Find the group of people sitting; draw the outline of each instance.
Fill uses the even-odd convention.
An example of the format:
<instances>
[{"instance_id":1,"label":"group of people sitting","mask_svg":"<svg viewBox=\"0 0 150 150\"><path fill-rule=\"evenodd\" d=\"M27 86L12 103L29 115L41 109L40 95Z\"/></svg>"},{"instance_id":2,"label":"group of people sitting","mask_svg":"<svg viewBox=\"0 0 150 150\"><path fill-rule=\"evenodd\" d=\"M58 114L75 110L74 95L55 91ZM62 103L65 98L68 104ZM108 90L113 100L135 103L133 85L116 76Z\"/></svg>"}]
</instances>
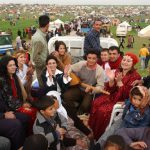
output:
<instances>
[{"instance_id":1,"label":"group of people sitting","mask_svg":"<svg viewBox=\"0 0 150 150\"><path fill-rule=\"evenodd\" d=\"M27 65L24 51L18 51L12 56L3 56L0 61L0 135L2 139L0 142L0 146L3 145L9 149L16 150L18 149L29 150L29 146L35 146L28 142L30 138L41 138L45 138L43 143L48 146L44 149L57 150L61 149L74 150L98 149L102 148L107 150L118 145L118 150L129 149L145 149L150 147L149 143L150 137L150 113L148 85L149 77L141 79L141 77L134 67L138 63L138 58L135 54L131 53L122 54L117 46L113 46L108 49L103 49L100 54L100 56L94 51L87 52L85 60L72 64L70 55L67 51L65 43L61 41L57 41L55 44L55 51L48 55L42 73L38 77L39 85L37 92L36 97L33 97L32 92L35 88L35 84L32 84L33 80L34 67L30 61ZM122 118L119 118L106 132L106 128L109 123L113 107L116 103L121 103L124 108ZM112 135L115 134L117 138L121 139L125 146L119 146L119 142L116 142ZM84 114L85 114L87 121L86 123L79 118ZM28 135L32 135L28 138L25 140ZM35 149L40 150L40 146ZM44 135L42 137L38 134Z\"/></svg>"}]
</instances>

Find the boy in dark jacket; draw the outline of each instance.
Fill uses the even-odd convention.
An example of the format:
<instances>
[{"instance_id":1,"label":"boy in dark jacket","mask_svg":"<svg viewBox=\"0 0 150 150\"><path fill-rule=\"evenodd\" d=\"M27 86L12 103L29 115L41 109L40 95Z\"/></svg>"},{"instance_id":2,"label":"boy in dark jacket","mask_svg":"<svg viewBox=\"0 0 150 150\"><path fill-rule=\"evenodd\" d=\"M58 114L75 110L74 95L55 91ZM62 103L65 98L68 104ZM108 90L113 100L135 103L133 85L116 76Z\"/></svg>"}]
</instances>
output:
<instances>
[{"instance_id":1,"label":"boy in dark jacket","mask_svg":"<svg viewBox=\"0 0 150 150\"><path fill-rule=\"evenodd\" d=\"M65 147L70 146L74 146L77 144L81 146L82 147L84 147L82 140L78 139L68 138L64 135L67 131L67 119L57 112L56 111L55 101L53 97L47 96L43 96L36 102L35 106L36 106L38 110L37 117L34 124L33 129L34 134L41 134L45 136L47 138L49 145L50 150L64 149L62 148Z\"/></svg>"}]
</instances>

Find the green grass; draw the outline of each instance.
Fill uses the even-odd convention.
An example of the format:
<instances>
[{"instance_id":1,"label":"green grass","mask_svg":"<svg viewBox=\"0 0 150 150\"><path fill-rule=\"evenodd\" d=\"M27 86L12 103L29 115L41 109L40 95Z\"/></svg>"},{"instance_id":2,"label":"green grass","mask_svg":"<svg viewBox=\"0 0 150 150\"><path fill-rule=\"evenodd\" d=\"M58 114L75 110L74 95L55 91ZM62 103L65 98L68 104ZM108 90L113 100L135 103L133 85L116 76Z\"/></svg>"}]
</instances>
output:
<instances>
[{"instance_id":1,"label":"green grass","mask_svg":"<svg viewBox=\"0 0 150 150\"><path fill-rule=\"evenodd\" d=\"M12 37L14 41L15 39L16 38L18 29L20 29L22 33L23 29L24 29L28 27L33 26L33 25L37 27L38 26L35 19L25 19L21 18L21 19L16 21L16 25L15 26L11 26L10 23L10 21L0 21L1 22L0 25L0 30L4 31L8 31L6 30L11 29L12 33L13 33L13 37Z\"/></svg>"}]
</instances>

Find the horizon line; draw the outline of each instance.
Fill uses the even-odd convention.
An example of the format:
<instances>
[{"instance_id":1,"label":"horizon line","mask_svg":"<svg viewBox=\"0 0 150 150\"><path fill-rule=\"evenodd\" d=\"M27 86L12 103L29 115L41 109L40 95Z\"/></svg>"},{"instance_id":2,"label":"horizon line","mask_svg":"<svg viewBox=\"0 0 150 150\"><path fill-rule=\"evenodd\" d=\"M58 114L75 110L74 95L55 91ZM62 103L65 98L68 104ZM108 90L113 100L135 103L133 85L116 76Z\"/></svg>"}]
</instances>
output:
<instances>
[{"instance_id":1,"label":"horizon line","mask_svg":"<svg viewBox=\"0 0 150 150\"><path fill-rule=\"evenodd\" d=\"M69 6L73 5L78 6L100 6L98 5L105 6L117 6L115 5L120 6L150 6L150 4L68 4L70 5L66 4L56 4L42 3L44 4L40 3L18 3L20 2L12 3L8 3L4 2L6 3L0 3L0 5L3 4L7 4L5 5L9 4L7 5L12 4L14 5L17 4L21 5L19 4L24 5L56 5L61 6L59 5Z\"/></svg>"}]
</instances>

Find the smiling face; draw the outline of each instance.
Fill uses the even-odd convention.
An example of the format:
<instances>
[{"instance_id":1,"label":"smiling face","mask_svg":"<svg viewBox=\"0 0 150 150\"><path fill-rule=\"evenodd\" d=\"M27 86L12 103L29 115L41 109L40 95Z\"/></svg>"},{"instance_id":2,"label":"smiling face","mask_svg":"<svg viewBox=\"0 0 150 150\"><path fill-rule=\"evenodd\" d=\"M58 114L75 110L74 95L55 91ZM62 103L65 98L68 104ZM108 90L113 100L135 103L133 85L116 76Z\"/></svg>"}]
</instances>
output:
<instances>
[{"instance_id":1,"label":"smiling face","mask_svg":"<svg viewBox=\"0 0 150 150\"><path fill-rule=\"evenodd\" d=\"M97 61L97 55L95 54L88 54L87 57L87 66L91 67L96 65Z\"/></svg>"},{"instance_id":2,"label":"smiling face","mask_svg":"<svg viewBox=\"0 0 150 150\"><path fill-rule=\"evenodd\" d=\"M117 50L109 50L109 60L112 62L116 62L120 55Z\"/></svg>"},{"instance_id":3,"label":"smiling face","mask_svg":"<svg viewBox=\"0 0 150 150\"><path fill-rule=\"evenodd\" d=\"M7 65L7 70L9 75L11 75L15 73L16 72L16 68L17 68L14 60L10 60Z\"/></svg>"},{"instance_id":4,"label":"smiling face","mask_svg":"<svg viewBox=\"0 0 150 150\"><path fill-rule=\"evenodd\" d=\"M66 52L66 49L64 45L60 45L58 51L59 55L63 56Z\"/></svg>"},{"instance_id":5,"label":"smiling face","mask_svg":"<svg viewBox=\"0 0 150 150\"><path fill-rule=\"evenodd\" d=\"M133 59L129 56L124 56L121 62L121 66L123 70L131 70L131 69L133 65Z\"/></svg>"},{"instance_id":6,"label":"smiling face","mask_svg":"<svg viewBox=\"0 0 150 150\"><path fill-rule=\"evenodd\" d=\"M18 64L22 65L26 63L26 58L25 54L20 54L22 55L19 55L18 59L17 57L18 65L20 65Z\"/></svg>"},{"instance_id":7,"label":"smiling face","mask_svg":"<svg viewBox=\"0 0 150 150\"><path fill-rule=\"evenodd\" d=\"M102 62L107 62L109 59L109 53L106 51L102 51L100 57Z\"/></svg>"},{"instance_id":8,"label":"smiling face","mask_svg":"<svg viewBox=\"0 0 150 150\"><path fill-rule=\"evenodd\" d=\"M48 59L48 62L46 66L51 69L52 72L55 72L57 67L57 64L55 60L54 59L50 59L49 61Z\"/></svg>"}]
</instances>

